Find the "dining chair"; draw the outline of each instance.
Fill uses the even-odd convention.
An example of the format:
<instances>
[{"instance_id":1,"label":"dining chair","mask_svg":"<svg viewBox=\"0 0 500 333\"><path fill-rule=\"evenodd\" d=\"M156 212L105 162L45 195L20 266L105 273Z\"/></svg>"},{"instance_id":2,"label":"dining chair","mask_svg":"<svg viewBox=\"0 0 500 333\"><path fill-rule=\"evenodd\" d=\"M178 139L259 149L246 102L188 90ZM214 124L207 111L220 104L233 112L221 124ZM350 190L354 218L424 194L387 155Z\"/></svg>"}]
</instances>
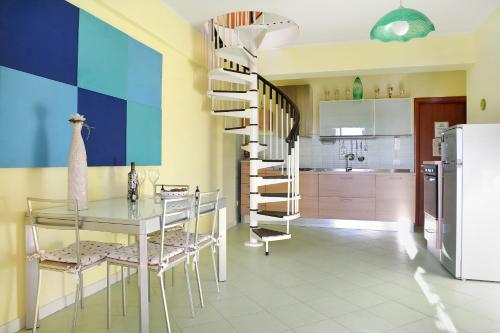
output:
<instances>
[{"instance_id":1,"label":"dining chair","mask_svg":"<svg viewBox=\"0 0 500 333\"><path fill-rule=\"evenodd\" d=\"M28 216L31 221L31 226L35 248L35 252L27 255L28 260L36 260L38 265L38 285L35 302L35 313L33 327L33 333L36 333L39 314L39 302L42 279L42 270L74 274L76 278L76 287L73 319L71 332L76 332L79 303L82 307L83 293L83 273L86 271L99 265L105 263L107 255L113 251L123 246L122 244L91 241L82 241L80 237L81 222L79 218L78 202L70 200L61 200L34 198L27 198ZM52 250L44 250L40 248L39 241L39 229L66 230L74 230L75 242L63 248ZM36 218L33 214L35 205L49 209L63 205L67 207L70 203L72 207L75 207L74 211L68 210L67 216L67 220L63 218L56 221L49 219L44 219L42 213L38 214ZM50 239L55 240L55 233L52 233ZM122 273L122 283L124 283L123 272Z\"/></svg>"},{"instance_id":2,"label":"dining chair","mask_svg":"<svg viewBox=\"0 0 500 333\"><path fill-rule=\"evenodd\" d=\"M195 271L201 307L204 307L203 295L199 270L199 259L200 251L204 249L210 249L212 260L212 264L217 292L219 292L219 282L215 255L216 249L219 245L218 238L215 237L220 190L205 192L200 192L198 186L195 195L195 205L194 209L195 217L194 233L189 229L190 225L183 229L167 230L163 236L163 240L166 245L179 248L184 246L185 239L188 239L189 247L189 253L193 258L193 263ZM206 215L211 216L210 228L208 233L200 233L200 217ZM159 244L162 239L162 235L156 235L150 238L150 243Z\"/></svg>"},{"instance_id":3,"label":"dining chair","mask_svg":"<svg viewBox=\"0 0 500 333\"><path fill-rule=\"evenodd\" d=\"M187 232L184 246L176 247L167 245L165 241L165 237L160 237L160 242L157 244L148 242L147 246L148 256L148 268L150 272L154 272L159 278L165 318L166 322L167 332L171 332L170 327L170 322L167 303L164 273L180 264L184 264L184 268L185 274L191 313L194 318L194 309L188 269L190 248L188 247L189 234ZM109 266L114 265L131 268L139 269L139 255L138 244L133 244L115 250L107 256L108 270L108 295L107 299L108 313L108 317L107 321L109 330L111 324L111 290L109 287ZM186 203L185 208L172 210L169 206L169 200L162 200L162 212L160 224L160 235L166 235L165 230L169 228L174 228L182 225L186 223L190 225L194 202L194 198L186 198ZM166 218L179 216L179 221L167 224ZM183 219L183 214L187 214L187 219Z\"/></svg>"}]
</instances>

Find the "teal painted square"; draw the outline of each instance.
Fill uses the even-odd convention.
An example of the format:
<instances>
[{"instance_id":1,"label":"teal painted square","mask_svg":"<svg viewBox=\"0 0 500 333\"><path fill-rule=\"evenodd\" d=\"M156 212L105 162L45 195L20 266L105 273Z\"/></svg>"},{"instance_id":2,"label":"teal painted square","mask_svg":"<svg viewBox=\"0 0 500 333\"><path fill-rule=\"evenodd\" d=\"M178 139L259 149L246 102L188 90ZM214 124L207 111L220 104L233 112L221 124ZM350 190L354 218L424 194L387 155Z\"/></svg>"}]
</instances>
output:
<instances>
[{"instance_id":1,"label":"teal painted square","mask_svg":"<svg viewBox=\"0 0 500 333\"><path fill-rule=\"evenodd\" d=\"M71 138L71 125L68 121L70 115L77 112L77 87L19 71L0 66L0 167L7 168L46 167L59 167L66 166Z\"/></svg>"},{"instance_id":2,"label":"teal painted square","mask_svg":"<svg viewBox=\"0 0 500 333\"><path fill-rule=\"evenodd\" d=\"M128 100L131 101L157 108L161 108L162 69L162 55L158 52L129 37L128 52Z\"/></svg>"},{"instance_id":3,"label":"teal painted square","mask_svg":"<svg viewBox=\"0 0 500 333\"><path fill-rule=\"evenodd\" d=\"M78 86L85 89L127 100L128 53L128 43L129 37L115 28L82 10L80 10L79 26L78 57Z\"/></svg>"},{"instance_id":4,"label":"teal painted square","mask_svg":"<svg viewBox=\"0 0 500 333\"><path fill-rule=\"evenodd\" d=\"M127 105L127 164L134 161L139 165L161 165L162 118L161 109L148 106L134 102L128 100Z\"/></svg>"}]
</instances>

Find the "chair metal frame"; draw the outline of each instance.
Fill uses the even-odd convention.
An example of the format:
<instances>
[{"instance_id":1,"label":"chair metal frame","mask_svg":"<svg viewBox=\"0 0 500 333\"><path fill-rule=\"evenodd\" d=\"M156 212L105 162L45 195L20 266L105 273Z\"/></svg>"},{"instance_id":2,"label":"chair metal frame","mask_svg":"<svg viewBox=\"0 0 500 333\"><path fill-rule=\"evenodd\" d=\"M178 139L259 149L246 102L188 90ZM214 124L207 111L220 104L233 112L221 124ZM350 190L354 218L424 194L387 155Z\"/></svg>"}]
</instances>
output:
<instances>
[{"instance_id":1,"label":"chair metal frame","mask_svg":"<svg viewBox=\"0 0 500 333\"><path fill-rule=\"evenodd\" d=\"M39 318L39 302L42 277L42 270L56 271L58 272L75 274L77 287L75 293L74 312L71 332L75 333L76 329L79 305L83 309L83 272L88 270L105 262L106 257L90 265L82 266L81 262L80 239L80 225L78 204L77 200L48 199L27 197L28 216L30 219L35 249L35 253L27 255L27 260L38 260L38 284L35 303L35 311L33 327L33 333L36 333ZM42 260L42 251L40 250L38 232L37 228L64 230L75 230L75 239L76 263L70 263ZM43 219L38 219L33 216L33 203L42 203L58 205L65 205L74 207L74 211L67 215L74 215L74 223L54 223L48 222Z\"/></svg>"},{"instance_id":2,"label":"chair metal frame","mask_svg":"<svg viewBox=\"0 0 500 333\"><path fill-rule=\"evenodd\" d=\"M188 269L190 248L189 247L189 231L186 235L184 250L181 254L176 255L171 258L165 258L164 253L166 244L164 237L166 229L177 227L187 224L190 226L192 218L192 214L194 203L194 198L185 198L188 202L187 214L188 216L187 220L183 220L178 222L167 224L164 223L167 217L178 215L186 212L186 209L181 209L167 213L167 208L169 200L162 200L163 206L162 217L160 223L161 240L159 261L158 265L148 265L149 271L155 272L159 278L162 296L167 332L171 332L170 319L168 311L165 287L165 272L173 268L182 263L184 264L184 268L192 317L194 317L194 307L192 299L192 294ZM108 257L106 260L108 264L107 275L108 292L107 297L108 318L107 319L108 329L110 328L111 320L111 294L109 274L109 266L113 265L131 268L139 268L139 263L115 259ZM122 287L123 301L125 298L125 289Z\"/></svg>"},{"instance_id":3,"label":"chair metal frame","mask_svg":"<svg viewBox=\"0 0 500 333\"><path fill-rule=\"evenodd\" d=\"M199 270L199 255L201 250L210 247L211 253L213 270L216 284L217 292L220 292L216 259L215 257L216 249L219 245L218 239L215 236L215 228L217 221L217 213L220 194L220 190L218 188L217 190L208 192L196 192L195 197L195 221L194 244L189 244L194 247L191 253L193 256L193 261L197 282L201 307L204 307L204 303ZM212 214L212 219L210 229L210 239L202 242L199 241L199 230L200 216ZM201 213L201 208L203 204L203 198L207 198L215 198L215 200L210 202L211 205L213 202L213 209Z\"/></svg>"}]
</instances>

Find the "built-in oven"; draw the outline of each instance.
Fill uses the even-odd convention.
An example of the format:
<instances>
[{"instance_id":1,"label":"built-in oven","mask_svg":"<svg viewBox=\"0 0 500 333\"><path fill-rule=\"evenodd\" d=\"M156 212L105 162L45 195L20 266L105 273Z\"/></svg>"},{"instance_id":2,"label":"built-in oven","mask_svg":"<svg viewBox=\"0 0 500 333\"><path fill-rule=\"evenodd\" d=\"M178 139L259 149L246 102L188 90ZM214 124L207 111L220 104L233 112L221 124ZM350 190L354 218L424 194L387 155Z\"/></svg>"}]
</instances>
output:
<instances>
[{"instance_id":1,"label":"built-in oven","mask_svg":"<svg viewBox=\"0 0 500 333\"><path fill-rule=\"evenodd\" d=\"M425 162L422 166L423 188L423 199L424 221L424 236L427 241L427 248L434 254L439 257L440 248L441 248L440 226L441 216L441 197L442 193L441 174L441 161L431 161L429 162Z\"/></svg>"}]
</instances>

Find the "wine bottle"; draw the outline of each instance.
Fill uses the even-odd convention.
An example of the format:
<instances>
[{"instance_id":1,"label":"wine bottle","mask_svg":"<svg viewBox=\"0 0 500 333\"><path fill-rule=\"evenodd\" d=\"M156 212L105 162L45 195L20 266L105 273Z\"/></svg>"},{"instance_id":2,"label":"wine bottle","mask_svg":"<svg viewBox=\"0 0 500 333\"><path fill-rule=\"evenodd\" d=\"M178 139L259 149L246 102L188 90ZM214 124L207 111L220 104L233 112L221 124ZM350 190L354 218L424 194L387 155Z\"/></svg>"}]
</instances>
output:
<instances>
[{"instance_id":1,"label":"wine bottle","mask_svg":"<svg viewBox=\"0 0 500 333\"><path fill-rule=\"evenodd\" d=\"M128 174L128 189L127 198L132 202L134 202L138 200L138 179L137 172L135 169L135 162L131 162L131 170Z\"/></svg>"}]
</instances>

